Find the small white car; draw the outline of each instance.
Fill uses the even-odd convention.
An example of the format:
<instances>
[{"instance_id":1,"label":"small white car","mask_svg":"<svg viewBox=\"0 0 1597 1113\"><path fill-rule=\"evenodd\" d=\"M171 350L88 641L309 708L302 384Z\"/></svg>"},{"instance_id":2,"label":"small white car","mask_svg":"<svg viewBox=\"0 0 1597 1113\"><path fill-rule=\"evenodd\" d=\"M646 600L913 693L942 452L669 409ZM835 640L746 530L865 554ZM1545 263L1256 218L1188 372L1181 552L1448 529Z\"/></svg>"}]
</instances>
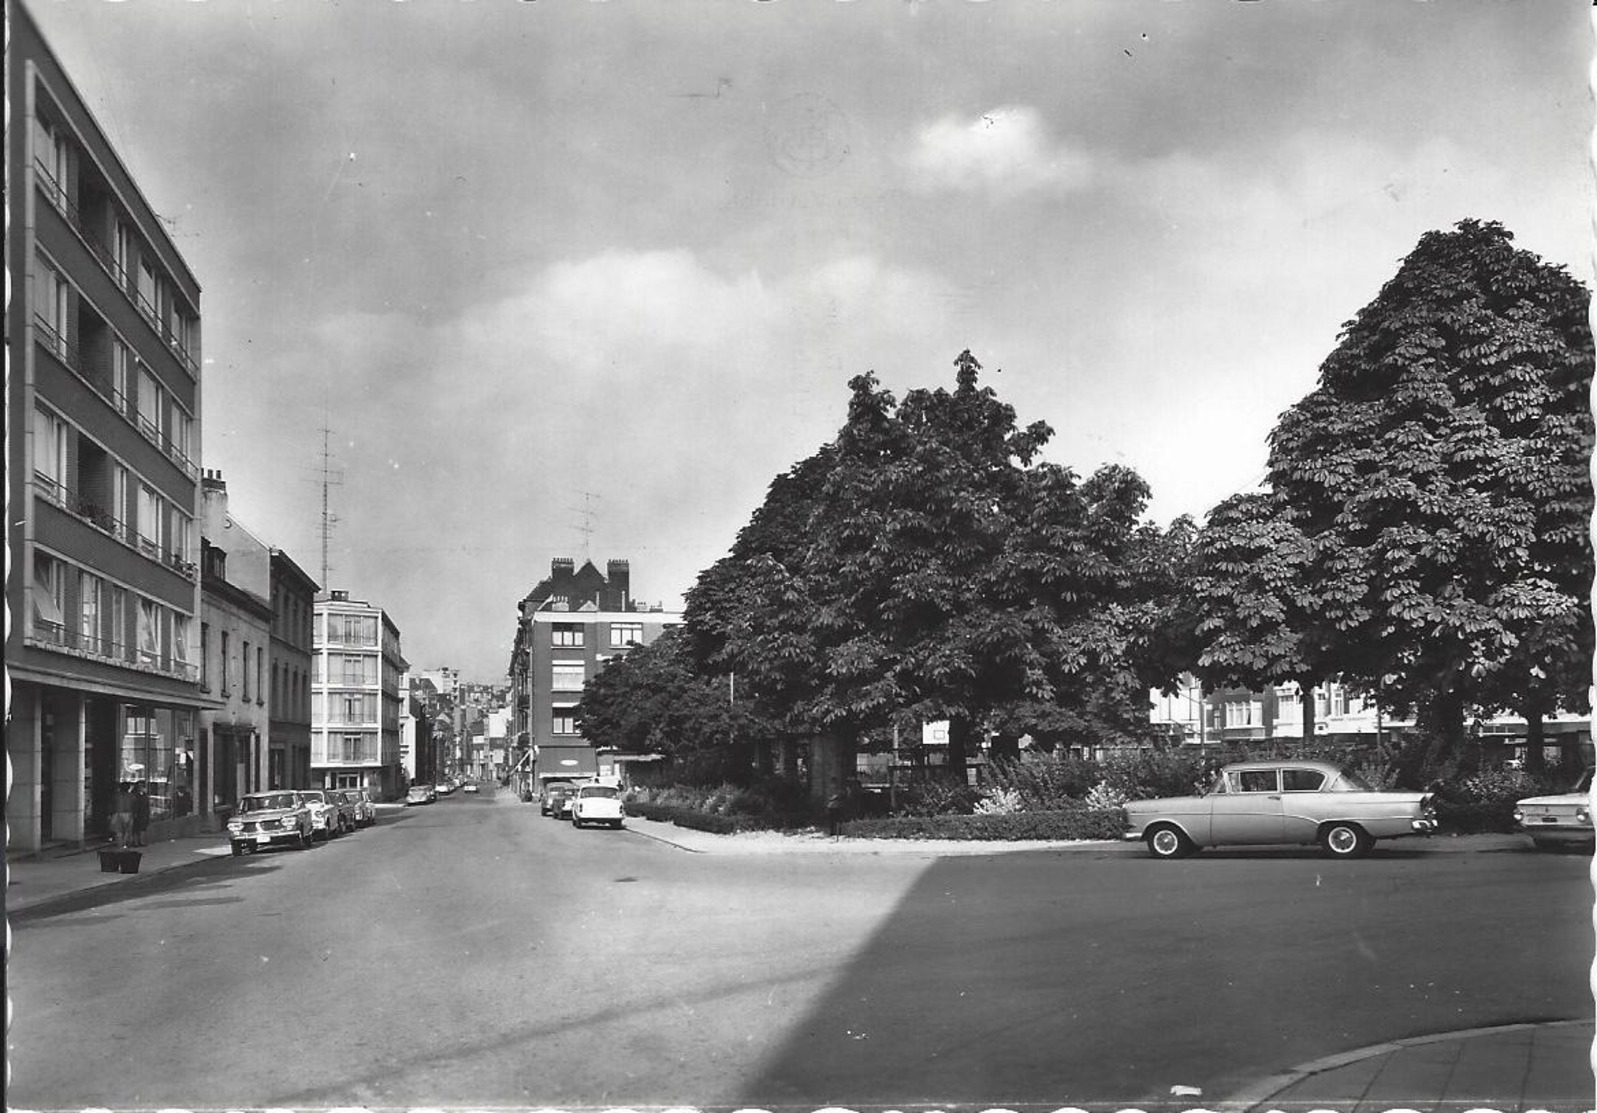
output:
<instances>
[{"instance_id":1,"label":"small white car","mask_svg":"<svg viewBox=\"0 0 1597 1113\"><path fill-rule=\"evenodd\" d=\"M1519 829L1531 838L1536 849L1546 851L1583 847L1589 852L1597 842L1597 831L1592 822L1591 797L1592 772L1588 770L1571 792L1528 798L1518 801L1513 814Z\"/></svg>"},{"instance_id":2,"label":"small white car","mask_svg":"<svg viewBox=\"0 0 1597 1113\"><path fill-rule=\"evenodd\" d=\"M585 784L578 787L570 802L570 815L573 825L579 828L588 824L601 824L619 828L623 825L624 811L620 789L611 785L597 784Z\"/></svg>"},{"instance_id":3,"label":"small white car","mask_svg":"<svg viewBox=\"0 0 1597 1113\"><path fill-rule=\"evenodd\" d=\"M468 781L462 786L461 791L466 794L477 794L479 791L479 787L476 782Z\"/></svg>"}]
</instances>

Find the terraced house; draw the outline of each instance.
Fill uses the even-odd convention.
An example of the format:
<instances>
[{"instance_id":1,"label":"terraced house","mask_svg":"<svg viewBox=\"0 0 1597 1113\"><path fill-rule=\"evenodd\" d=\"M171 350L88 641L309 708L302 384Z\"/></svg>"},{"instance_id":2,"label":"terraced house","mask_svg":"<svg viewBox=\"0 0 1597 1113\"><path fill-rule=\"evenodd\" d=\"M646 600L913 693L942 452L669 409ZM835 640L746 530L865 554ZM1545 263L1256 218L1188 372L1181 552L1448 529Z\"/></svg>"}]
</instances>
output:
<instances>
[{"instance_id":1,"label":"terraced house","mask_svg":"<svg viewBox=\"0 0 1597 1113\"><path fill-rule=\"evenodd\" d=\"M199 283L22 5L12 5L5 67L9 108L6 147L9 217L5 252L11 298L7 307L8 539L6 664L13 687L7 741L15 781L6 806L12 847L21 849L96 838L106 832L109 804L118 780L146 780L152 799L152 836L194 821L197 712L215 704L200 689L198 667L198 529L201 384Z\"/></svg>"}]
</instances>

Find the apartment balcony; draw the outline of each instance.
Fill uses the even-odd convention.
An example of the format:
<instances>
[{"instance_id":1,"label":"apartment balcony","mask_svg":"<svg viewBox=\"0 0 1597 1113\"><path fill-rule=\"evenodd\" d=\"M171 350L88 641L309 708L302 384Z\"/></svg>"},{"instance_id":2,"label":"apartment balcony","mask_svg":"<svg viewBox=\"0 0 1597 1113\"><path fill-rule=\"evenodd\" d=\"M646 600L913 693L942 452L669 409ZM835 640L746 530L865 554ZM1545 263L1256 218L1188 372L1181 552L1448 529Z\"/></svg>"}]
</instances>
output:
<instances>
[{"instance_id":1,"label":"apartment balcony","mask_svg":"<svg viewBox=\"0 0 1597 1113\"><path fill-rule=\"evenodd\" d=\"M39 192L81 242L87 253L100 267L120 294L137 310L139 315L192 378L198 380L200 373L198 361L182 339L161 317L156 306L139 290L131 275L118 263L113 252L87 222L78 206L41 161L34 162L34 180Z\"/></svg>"},{"instance_id":2,"label":"apartment balcony","mask_svg":"<svg viewBox=\"0 0 1597 1113\"><path fill-rule=\"evenodd\" d=\"M134 647L73 629L61 623L51 622L35 616L25 632L25 644L75 657L189 682L198 682L198 665L167 656L158 656L135 651Z\"/></svg>"},{"instance_id":3,"label":"apartment balcony","mask_svg":"<svg viewBox=\"0 0 1597 1113\"><path fill-rule=\"evenodd\" d=\"M34 315L33 326L36 343L103 399L120 416L175 465L192 481L198 481L199 467L186 452L146 417L130 411L128 399L112 387L89 374L81 353L57 328L40 315Z\"/></svg>"}]
</instances>

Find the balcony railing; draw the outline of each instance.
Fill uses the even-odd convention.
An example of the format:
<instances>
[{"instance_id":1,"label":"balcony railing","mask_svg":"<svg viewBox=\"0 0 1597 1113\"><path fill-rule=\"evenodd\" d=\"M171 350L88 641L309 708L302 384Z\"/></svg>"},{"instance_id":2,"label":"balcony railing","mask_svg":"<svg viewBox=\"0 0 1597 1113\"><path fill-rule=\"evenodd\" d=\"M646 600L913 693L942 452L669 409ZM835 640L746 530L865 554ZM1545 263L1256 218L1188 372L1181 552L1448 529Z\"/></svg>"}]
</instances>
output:
<instances>
[{"instance_id":1,"label":"balcony railing","mask_svg":"<svg viewBox=\"0 0 1597 1113\"><path fill-rule=\"evenodd\" d=\"M135 656L126 644L34 616L28 630L28 640L31 644L81 657L102 661L189 681L198 681L198 669L196 665L176 658L142 654Z\"/></svg>"},{"instance_id":2,"label":"balcony railing","mask_svg":"<svg viewBox=\"0 0 1597 1113\"><path fill-rule=\"evenodd\" d=\"M199 366L183 341L161 318L155 305L132 284L131 277L104 242L86 223L80 210L68 195L66 190L42 162L35 160L35 180L41 192L78 235L117 287L139 311L157 335L165 342L192 377L199 378Z\"/></svg>"},{"instance_id":3,"label":"balcony railing","mask_svg":"<svg viewBox=\"0 0 1597 1113\"><path fill-rule=\"evenodd\" d=\"M191 480L198 480L199 470L197 464L173 441L161 430L155 420L144 414L130 414L127 396L87 375L78 351L57 328L44 318L35 314L34 327L38 342L68 368L78 378L106 400L117 413L136 427L145 438L164 453Z\"/></svg>"}]
</instances>

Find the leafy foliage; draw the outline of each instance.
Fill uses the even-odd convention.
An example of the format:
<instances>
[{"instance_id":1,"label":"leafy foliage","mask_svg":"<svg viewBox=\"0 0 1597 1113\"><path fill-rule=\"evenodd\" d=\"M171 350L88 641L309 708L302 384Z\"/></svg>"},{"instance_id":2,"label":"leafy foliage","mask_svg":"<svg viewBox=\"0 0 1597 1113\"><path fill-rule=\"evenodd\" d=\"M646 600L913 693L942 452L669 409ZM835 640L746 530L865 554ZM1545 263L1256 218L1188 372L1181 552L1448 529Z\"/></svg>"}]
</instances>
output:
<instances>
[{"instance_id":1,"label":"leafy foliage","mask_svg":"<svg viewBox=\"0 0 1597 1113\"><path fill-rule=\"evenodd\" d=\"M1129 734L1146 730L1146 688L1160 603L1171 581L1163 533L1139 522L1149 496L1146 484L1128 468L1106 468L1082 483L1066 468L1034 462L1052 432L1042 422L1020 428L1013 409L978 382L980 365L967 351L958 358L955 390L912 390L900 403L869 374L852 379L848 419L835 441L779 479L727 558L703 575L688 596L687 620L700 661L745 677L759 701L790 730L855 737L890 723L949 719L953 768L963 767L965 739L981 724L1016 737L1027 729L1056 739L1107 728Z\"/></svg>"},{"instance_id":2,"label":"leafy foliage","mask_svg":"<svg viewBox=\"0 0 1597 1113\"><path fill-rule=\"evenodd\" d=\"M1416 707L1448 747L1460 744L1465 707L1489 709L1551 703L1585 710L1593 632L1584 601L1592 579L1590 454L1593 437L1588 397L1593 353L1585 290L1564 271L1512 246L1510 234L1496 223L1472 221L1425 236L1376 298L1347 325L1339 344L1322 366L1319 387L1283 415L1270 438L1269 478L1276 505L1305 541L1289 545L1285 561L1298 587L1280 620L1263 621L1256 661L1284 660L1295 654L1380 691L1393 707ZM1234 600L1256 599L1284 560L1274 556L1248 562ZM1222 644L1216 659L1246 660ZM1251 519L1281 527L1280 513Z\"/></svg>"}]
</instances>

